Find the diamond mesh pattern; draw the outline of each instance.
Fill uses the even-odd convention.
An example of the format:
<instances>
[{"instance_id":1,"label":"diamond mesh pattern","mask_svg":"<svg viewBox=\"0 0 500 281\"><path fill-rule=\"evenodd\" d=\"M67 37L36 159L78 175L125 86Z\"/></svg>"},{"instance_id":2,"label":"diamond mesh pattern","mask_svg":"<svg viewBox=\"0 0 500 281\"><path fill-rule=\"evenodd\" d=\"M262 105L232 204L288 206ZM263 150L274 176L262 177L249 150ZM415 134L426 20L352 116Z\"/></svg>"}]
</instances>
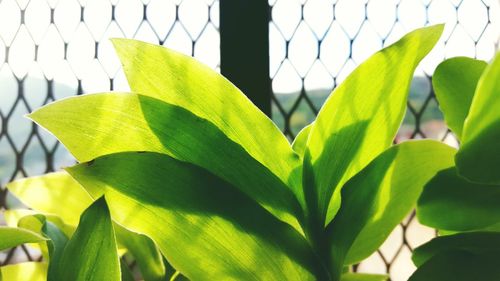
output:
<instances>
[{"instance_id":1,"label":"diamond mesh pattern","mask_svg":"<svg viewBox=\"0 0 500 281\"><path fill-rule=\"evenodd\" d=\"M328 95L357 65L379 49L392 43L406 33L421 26L446 22L445 34L435 48L417 69L411 88L407 113L395 142L413 138L430 138L442 140L454 146L458 145L457 141L445 125L431 86L431 78L434 68L445 58L456 56L467 56L487 60L492 58L500 35L498 25L500 8L498 1L464 0L271 0L270 45L270 69L273 90L272 105L273 118L281 129L292 139L303 127L312 121ZM415 268L411 260L411 250L435 236L435 231L419 224L413 213L393 231L390 237L379 250L366 260L353 268L360 272L389 273L392 280L407 280Z\"/></svg>"},{"instance_id":2,"label":"diamond mesh pattern","mask_svg":"<svg viewBox=\"0 0 500 281\"><path fill-rule=\"evenodd\" d=\"M0 0L0 208L14 208L20 204L3 189L6 183L15 178L45 173L73 163L73 157L50 135L21 116L44 104L68 96L111 90L127 90L126 81L108 38L113 37L136 38L167 46L196 57L215 69L219 69L219 0ZM375 51L393 42L409 30L425 25L442 22L448 23L443 39L418 69L412 85L407 115L396 142L411 138L430 137L457 144L442 121L430 84L433 69L445 57L464 55L490 60L494 52L494 43L498 38L499 9L496 0L281 0L270 0L271 11L270 34L270 69L273 82L273 118L281 129L291 138L305 125L312 121L327 96L357 65ZM390 273L393 280L405 280L414 269L410 260L411 250L435 235L434 230L423 227L411 215L393 233L388 241L371 257L354 268L359 271ZM21 247L0 254L0 264L39 259L39 253Z\"/></svg>"}]
</instances>

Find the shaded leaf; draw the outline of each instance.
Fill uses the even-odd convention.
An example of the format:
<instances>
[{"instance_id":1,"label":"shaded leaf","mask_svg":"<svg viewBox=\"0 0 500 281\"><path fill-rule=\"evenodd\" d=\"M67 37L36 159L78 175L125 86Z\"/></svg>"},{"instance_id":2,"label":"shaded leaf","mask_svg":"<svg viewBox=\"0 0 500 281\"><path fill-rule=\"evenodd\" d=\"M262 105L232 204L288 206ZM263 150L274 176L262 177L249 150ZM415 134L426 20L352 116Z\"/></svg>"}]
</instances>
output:
<instances>
[{"instance_id":1,"label":"shaded leaf","mask_svg":"<svg viewBox=\"0 0 500 281\"><path fill-rule=\"evenodd\" d=\"M429 260L434 256L442 252L453 250L465 250L465 251L477 254L481 254L485 252L495 251L500 254L500 233L494 232L471 232L469 233L462 233L451 235L434 238L429 242L415 249L413 253L412 259L416 266L420 266Z\"/></svg>"},{"instance_id":2,"label":"shaded leaf","mask_svg":"<svg viewBox=\"0 0 500 281\"><path fill-rule=\"evenodd\" d=\"M120 280L121 276L114 231L108 208L104 196L96 201L82 214L80 222L72 238L67 243L61 258L61 262L56 265L54 280L84 280L88 281L93 280Z\"/></svg>"},{"instance_id":3,"label":"shaded leaf","mask_svg":"<svg viewBox=\"0 0 500 281\"><path fill-rule=\"evenodd\" d=\"M34 243L46 241L47 239L40 235L32 231L21 228L17 228L0 226L0 251L20 245L27 243Z\"/></svg>"},{"instance_id":4,"label":"shaded leaf","mask_svg":"<svg viewBox=\"0 0 500 281\"><path fill-rule=\"evenodd\" d=\"M184 109L150 97L132 94L109 93L88 95L65 99L46 106L32 114L31 118L50 131L81 161L93 159L99 156L126 151L150 151L164 153L178 159L201 166L231 183L261 204L277 217L299 229L300 227L295 215L301 212L298 202L286 185L268 169L249 155L247 150L230 139L212 123L195 115Z\"/></svg>"},{"instance_id":5,"label":"shaded leaf","mask_svg":"<svg viewBox=\"0 0 500 281\"><path fill-rule=\"evenodd\" d=\"M500 54L493 61L486 69L480 79L473 99L469 113L464 125L462 140L462 145L456 157L456 165L460 174L464 176L468 179L475 182L493 184L500 184L500 147L499 143L500 137L500 113L498 109L500 108Z\"/></svg>"},{"instance_id":6,"label":"shaded leaf","mask_svg":"<svg viewBox=\"0 0 500 281\"><path fill-rule=\"evenodd\" d=\"M434 176L438 171L453 165L454 149L444 144L434 141L428 140L424 141L408 141L392 147L379 156L357 175L348 182L342 192L342 205L337 216L327 228L327 232L331 242L332 267L336 273L340 275L342 266L358 262L372 254L385 240L402 219L412 210L426 182Z\"/></svg>"},{"instance_id":7,"label":"shaded leaf","mask_svg":"<svg viewBox=\"0 0 500 281\"><path fill-rule=\"evenodd\" d=\"M90 163L78 165L67 170L77 180L95 197L105 194L114 219L119 223L134 231L145 234L152 238L172 265L190 279L213 280L227 279L246 280L323 280L327 279L321 265L303 237L287 224L281 222L252 200L233 188L227 183L198 167L157 153L119 153L98 158Z\"/></svg>"},{"instance_id":8,"label":"shaded leaf","mask_svg":"<svg viewBox=\"0 0 500 281\"><path fill-rule=\"evenodd\" d=\"M444 61L437 67L432 77L432 85L441 110L443 111L445 120L449 128L454 132L458 139L461 139L464 122L468 114L478 81L480 77L487 65L484 61L473 59L466 57L456 57Z\"/></svg>"},{"instance_id":9,"label":"shaded leaf","mask_svg":"<svg viewBox=\"0 0 500 281\"><path fill-rule=\"evenodd\" d=\"M434 256L421 266L416 271L409 279L409 281L469 281L473 280L490 281L495 281L500 280L500 268L498 265L498 256L500 256L500 251L489 252L478 254L465 251L456 251L448 251L442 252Z\"/></svg>"},{"instance_id":10,"label":"shaded leaf","mask_svg":"<svg viewBox=\"0 0 500 281\"><path fill-rule=\"evenodd\" d=\"M415 30L408 34L394 44L376 53L354 70L339 87L335 89L323 106L311 130L304 159L304 186L310 219L315 228L319 228L329 223L340 207L340 188L379 154L391 145L405 113L407 96L414 71L420 61L432 48L442 34L443 24Z\"/></svg>"},{"instance_id":11,"label":"shaded leaf","mask_svg":"<svg viewBox=\"0 0 500 281\"><path fill-rule=\"evenodd\" d=\"M159 46L135 40L125 39L112 39L115 49L120 59L129 84L132 91L143 95L147 95L184 108L196 115L211 122L233 141L239 144L256 160L264 165L282 181L290 185L301 202L303 199L300 178L297 168L300 164L299 158L292 150L286 138L275 124L250 101L241 91L225 78L218 73L194 59L172 50Z\"/></svg>"},{"instance_id":12,"label":"shaded leaf","mask_svg":"<svg viewBox=\"0 0 500 281\"><path fill-rule=\"evenodd\" d=\"M142 276L145 281L155 281L166 280L166 271L161 254L152 240L144 235L132 232L124 228L119 225L115 225L115 229L117 240L121 242L129 251L136 260Z\"/></svg>"},{"instance_id":13,"label":"shaded leaf","mask_svg":"<svg viewBox=\"0 0 500 281\"><path fill-rule=\"evenodd\" d=\"M47 281L47 263L43 262L25 262L23 263L13 264L0 267L0 273L1 277L0 280L9 281Z\"/></svg>"},{"instance_id":14,"label":"shaded leaf","mask_svg":"<svg viewBox=\"0 0 500 281\"><path fill-rule=\"evenodd\" d=\"M388 280L389 276L387 275L370 274L354 273L345 273L347 274L343 274L340 280L341 281L384 281Z\"/></svg>"},{"instance_id":15,"label":"shaded leaf","mask_svg":"<svg viewBox=\"0 0 500 281\"><path fill-rule=\"evenodd\" d=\"M467 231L484 229L500 222L500 186L475 184L468 181L458 175L455 166L440 172L430 181L426 185L418 202L417 209L417 217L422 224L435 228L452 231Z\"/></svg>"},{"instance_id":16,"label":"shaded leaf","mask_svg":"<svg viewBox=\"0 0 500 281\"><path fill-rule=\"evenodd\" d=\"M124 259L120 259L121 281L135 281L133 274L128 266L123 260Z\"/></svg>"}]
</instances>

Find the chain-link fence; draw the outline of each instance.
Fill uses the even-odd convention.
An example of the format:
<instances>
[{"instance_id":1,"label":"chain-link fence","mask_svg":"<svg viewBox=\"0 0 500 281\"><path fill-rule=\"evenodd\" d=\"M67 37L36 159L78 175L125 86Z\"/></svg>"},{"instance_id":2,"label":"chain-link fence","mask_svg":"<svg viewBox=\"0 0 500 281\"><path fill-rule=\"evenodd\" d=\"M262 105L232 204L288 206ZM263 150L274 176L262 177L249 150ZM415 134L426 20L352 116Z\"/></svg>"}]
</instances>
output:
<instances>
[{"instance_id":1,"label":"chain-link fence","mask_svg":"<svg viewBox=\"0 0 500 281\"><path fill-rule=\"evenodd\" d=\"M41 174L74 163L73 157L51 136L22 116L45 103L65 97L85 93L128 89L125 79L108 38L115 37L135 38L164 45L194 56L215 69L219 69L219 0L0 0L0 181L1 187L0 208L13 208L19 205L4 189L6 182L16 178ZM305 125L312 121L326 97L357 65L375 51L395 41L406 32L421 26L443 22L447 23L444 37L417 70L411 90L407 116L396 141L412 138L434 137L456 145L456 141L445 127L432 91L430 80L435 66L446 57L462 55L489 60L493 56L495 43L498 39L500 14L497 1L462 0L270 0L270 69L273 93L272 100L273 118L281 129L292 138ZM412 249L434 236L435 232L420 225L411 215L391 236L378 252L357 267L359 271L390 273L393 280L405 280L414 269L410 259ZM40 257L23 246L0 254L0 265Z\"/></svg>"}]
</instances>

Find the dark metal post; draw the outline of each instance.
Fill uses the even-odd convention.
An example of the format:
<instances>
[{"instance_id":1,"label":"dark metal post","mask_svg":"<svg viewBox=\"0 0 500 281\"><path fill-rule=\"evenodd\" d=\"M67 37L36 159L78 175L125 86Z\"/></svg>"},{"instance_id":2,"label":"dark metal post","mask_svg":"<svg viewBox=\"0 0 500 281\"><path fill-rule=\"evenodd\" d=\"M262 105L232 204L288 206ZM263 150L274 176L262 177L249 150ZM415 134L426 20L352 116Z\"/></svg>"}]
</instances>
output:
<instances>
[{"instance_id":1,"label":"dark metal post","mask_svg":"<svg viewBox=\"0 0 500 281\"><path fill-rule=\"evenodd\" d=\"M220 0L221 71L223 75L231 81L237 86L267 115L271 117L271 86L269 74L269 9L268 0Z\"/></svg>"}]
</instances>

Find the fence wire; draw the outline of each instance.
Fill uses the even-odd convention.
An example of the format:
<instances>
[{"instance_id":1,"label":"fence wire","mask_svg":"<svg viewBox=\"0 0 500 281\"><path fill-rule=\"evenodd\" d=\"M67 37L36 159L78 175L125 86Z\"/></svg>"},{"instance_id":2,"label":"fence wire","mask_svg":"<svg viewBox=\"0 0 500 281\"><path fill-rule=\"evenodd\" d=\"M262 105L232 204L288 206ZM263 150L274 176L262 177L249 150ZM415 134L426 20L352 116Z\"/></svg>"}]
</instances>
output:
<instances>
[{"instance_id":1,"label":"fence wire","mask_svg":"<svg viewBox=\"0 0 500 281\"><path fill-rule=\"evenodd\" d=\"M22 116L43 104L68 96L111 90L127 90L126 81L108 38L113 37L135 38L167 46L196 57L213 68L219 70L219 0L0 0L0 210L22 206L5 189L5 183L17 178L42 174L74 163L73 157L51 136ZM273 118L286 135L293 138L301 128L311 122L329 93L361 62L375 51L393 42L412 29L426 25L447 22L445 33L435 49L418 68L411 89L408 111L396 142L412 138L435 138L457 146L456 141L443 122L430 83L434 67L446 57L462 55L488 60L492 59L499 32L499 10L497 1L465 0L270 0L270 68L273 92L272 99ZM378 252L355 268L361 272L390 273L392 280L406 280L414 269L410 259L412 249L433 237L435 231L419 225L412 214L394 232ZM19 247L0 254L0 265L28 260L41 259L39 253L25 247ZM0 214L0 224L4 223Z\"/></svg>"}]
</instances>

